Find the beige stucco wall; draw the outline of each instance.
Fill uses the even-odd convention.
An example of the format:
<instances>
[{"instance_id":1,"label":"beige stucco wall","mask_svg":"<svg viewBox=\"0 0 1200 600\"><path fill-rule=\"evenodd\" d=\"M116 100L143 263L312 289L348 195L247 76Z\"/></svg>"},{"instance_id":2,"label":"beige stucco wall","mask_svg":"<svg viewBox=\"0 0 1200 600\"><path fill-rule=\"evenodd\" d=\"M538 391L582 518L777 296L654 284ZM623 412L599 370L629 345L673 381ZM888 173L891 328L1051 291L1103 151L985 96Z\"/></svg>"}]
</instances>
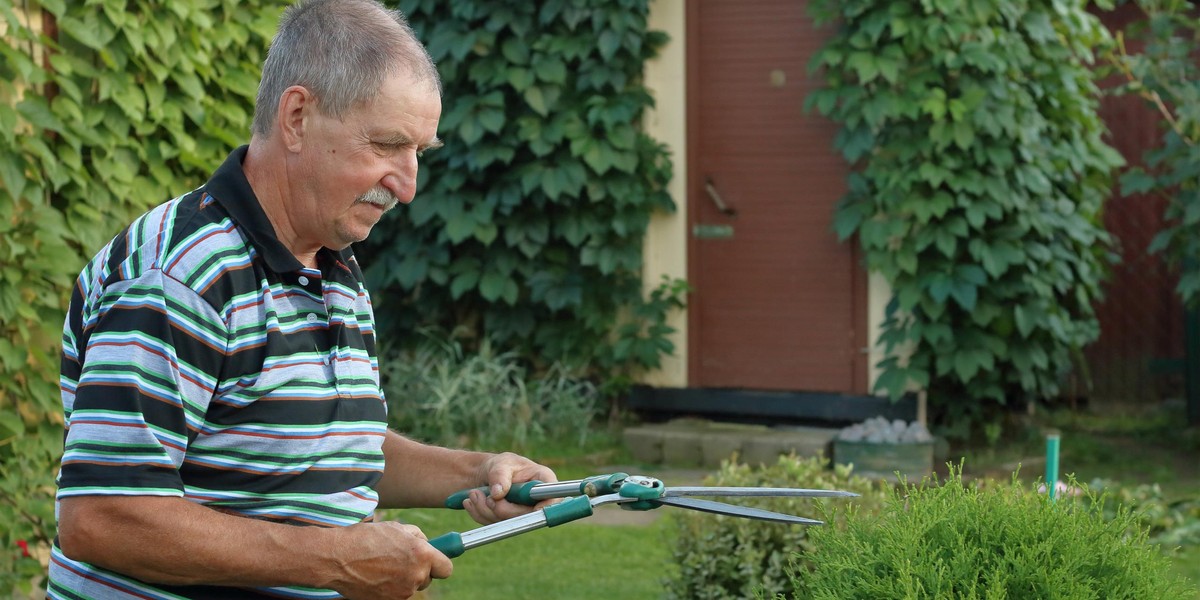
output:
<instances>
[{"instance_id":1,"label":"beige stucco wall","mask_svg":"<svg viewBox=\"0 0 1200 600\"><path fill-rule=\"evenodd\" d=\"M668 146L675 174L668 188L678 208L673 214L657 214L652 218L644 248L643 284L647 292L660 284L663 277L687 279L687 213L686 190L687 175L686 152L686 73L685 24L686 0L655 0L650 7L649 28L668 33L669 41L656 58L648 63L645 70L646 84L655 99L656 107L645 115L644 125L648 134ZM662 387L687 387L687 317L685 309L671 315L669 323L676 331L672 340L675 346L675 355L666 357L660 370L645 374L642 383Z\"/></svg>"}]
</instances>

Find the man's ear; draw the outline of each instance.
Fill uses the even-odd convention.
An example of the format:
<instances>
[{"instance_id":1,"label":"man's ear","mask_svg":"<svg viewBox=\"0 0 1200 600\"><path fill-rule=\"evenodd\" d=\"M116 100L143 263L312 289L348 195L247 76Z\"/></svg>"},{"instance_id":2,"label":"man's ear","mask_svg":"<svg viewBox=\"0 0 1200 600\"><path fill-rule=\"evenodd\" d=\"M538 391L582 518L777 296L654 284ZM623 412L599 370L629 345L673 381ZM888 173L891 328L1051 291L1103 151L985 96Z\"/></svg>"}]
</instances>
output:
<instances>
[{"instance_id":1,"label":"man's ear","mask_svg":"<svg viewBox=\"0 0 1200 600\"><path fill-rule=\"evenodd\" d=\"M310 124L309 118L315 114L316 102L310 91L303 87L297 85L287 88L280 97L277 115L277 123L283 143L288 150L294 152L300 152Z\"/></svg>"}]
</instances>

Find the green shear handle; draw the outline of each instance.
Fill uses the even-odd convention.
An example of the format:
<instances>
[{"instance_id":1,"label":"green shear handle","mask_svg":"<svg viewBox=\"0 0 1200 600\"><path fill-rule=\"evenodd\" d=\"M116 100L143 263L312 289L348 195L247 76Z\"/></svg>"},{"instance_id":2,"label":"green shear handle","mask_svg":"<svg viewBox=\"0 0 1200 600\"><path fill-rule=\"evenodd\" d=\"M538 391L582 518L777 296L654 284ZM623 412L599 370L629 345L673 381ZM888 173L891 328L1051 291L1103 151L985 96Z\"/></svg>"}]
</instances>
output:
<instances>
[{"instance_id":1,"label":"green shear handle","mask_svg":"<svg viewBox=\"0 0 1200 600\"><path fill-rule=\"evenodd\" d=\"M592 497L616 492L624 480L629 476L625 473L612 473L614 474L598 475L584 479L561 482L547 483L535 480L512 485L504 498L510 502L533 507L543 500L551 498L561 498L582 495ZM463 509L463 502L470 496L471 488L453 493L445 500L444 507L452 509ZM490 490L486 487L476 488L486 496L490 496Z\"/></svg>"}]
</instances>

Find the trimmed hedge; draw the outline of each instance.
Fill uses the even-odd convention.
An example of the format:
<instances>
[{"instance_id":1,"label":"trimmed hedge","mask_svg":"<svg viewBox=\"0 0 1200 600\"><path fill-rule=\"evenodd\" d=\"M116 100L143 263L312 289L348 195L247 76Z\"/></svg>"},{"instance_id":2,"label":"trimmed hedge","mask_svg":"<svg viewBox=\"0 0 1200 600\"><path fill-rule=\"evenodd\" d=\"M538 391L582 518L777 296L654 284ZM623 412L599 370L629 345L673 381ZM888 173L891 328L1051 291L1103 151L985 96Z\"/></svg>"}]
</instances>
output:
<instances>
[{"instance_id":1,"label":"trimmed hedge","mask_svg":"<svg viewBox=\"0 0 1200 600\"><path fill-rule=\"evenodd\" d=\"M1133 515L1125 508L1106 518L1100 501L1083 502L1067 497L1056 502L1013 479L1010 484L980 486L963 483L960 470L955 468L945 482L927 481L898 488L879 514L862 511L849 513L845 530L816 530L810 535L820 551L803 555L811 568L796 569L792 579L792 597L819 600L914 600L924 598L1018 598L1110 600L1182 600L1195 598L1196 590L1170 571L1170 560L1149 543Z\"/></svg>"}]
</instances>

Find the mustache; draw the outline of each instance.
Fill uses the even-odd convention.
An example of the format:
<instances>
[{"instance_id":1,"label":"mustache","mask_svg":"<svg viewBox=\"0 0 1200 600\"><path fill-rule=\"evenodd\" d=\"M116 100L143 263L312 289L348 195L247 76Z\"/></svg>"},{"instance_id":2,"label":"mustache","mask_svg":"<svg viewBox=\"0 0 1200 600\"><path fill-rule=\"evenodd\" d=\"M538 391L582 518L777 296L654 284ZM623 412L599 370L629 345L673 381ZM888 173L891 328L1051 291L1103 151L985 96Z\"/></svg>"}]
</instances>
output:
<instances>
[{"instance_id":1,"label":"mustache","mask_svg":"<svg viewBox=\"0 0 1200 600\"><path fill-rule=\"evenodd\" d=\"M385 211L393 208L399 203L399 199L385 188L379 187L375 187L357 198L356 202L368 203L385 207Z\"/></svg>"}]
</instances>

